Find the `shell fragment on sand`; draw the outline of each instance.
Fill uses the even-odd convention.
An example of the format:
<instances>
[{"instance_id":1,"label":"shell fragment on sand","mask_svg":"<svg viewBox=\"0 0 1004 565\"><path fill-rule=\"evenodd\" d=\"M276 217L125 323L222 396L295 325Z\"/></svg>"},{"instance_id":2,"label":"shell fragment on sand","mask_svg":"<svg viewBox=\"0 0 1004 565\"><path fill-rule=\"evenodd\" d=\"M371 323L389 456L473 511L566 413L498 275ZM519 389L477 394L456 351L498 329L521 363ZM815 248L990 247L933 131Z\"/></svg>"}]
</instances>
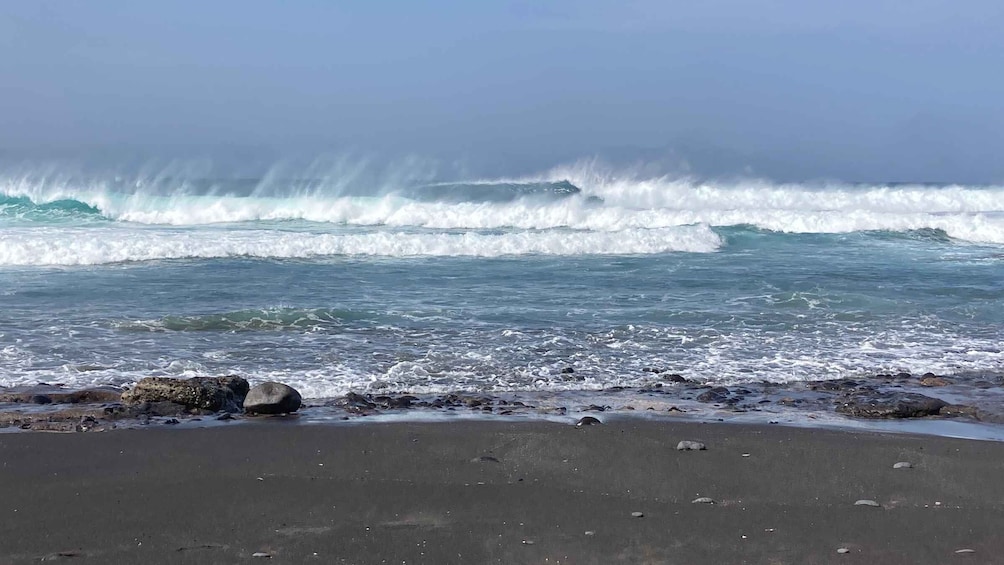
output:
<instances>
[{"instance_id":1,"label":"shell fragment on sand","mask_svg":"<svg viewBox=\"0 0 1004 565\"><path fill-rule=\"evenodd\" d=\"M856 506L861 506L878 507L882 506L877 502L869 499L860 499L853 504Z\"/></svg>"},{"instance_id":2,"label":"shell fragment on sand","mask_svg":"<svg viewBox=\"0 0 1004 565\"><path fill-rule=\"evenodd\" d=\"M904 461L900 462L898 462L893 465L894 470L895 469L909 469L913 467L912 463Z\"/></svg>"}]
</instances>

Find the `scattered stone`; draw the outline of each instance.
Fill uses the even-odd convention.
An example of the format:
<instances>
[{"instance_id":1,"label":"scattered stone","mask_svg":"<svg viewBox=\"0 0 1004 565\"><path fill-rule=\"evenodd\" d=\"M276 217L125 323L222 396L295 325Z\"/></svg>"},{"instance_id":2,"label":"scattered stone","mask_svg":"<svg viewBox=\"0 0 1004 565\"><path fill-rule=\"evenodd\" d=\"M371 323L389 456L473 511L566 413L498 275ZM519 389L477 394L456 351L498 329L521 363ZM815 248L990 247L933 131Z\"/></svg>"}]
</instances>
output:
<instances>
[{"instance_id":1,"label":"scattered stone","mask_svg":"<svg viewBox=\"0 0 1004 565\"><path fill-rule=\"evenodd\" d=\"M898 462L893 465L894 470L895 469L909 469L913 467L912 463L904 461L902 462Z\"/></svg>"},{"instance_id":2,"label":"scattered stone","mask_svg":"<svg viewBox=\"0 0 1004 565\"><path fill-rule=\"evenodd\" d=\"M585 416L578 420L576 424L575 423L576 427L581 427L599 424L603 424L600 420L594 417L590 416Z\"/></svg>"},{"instance_id":3,"label":"scattered stone","mask_svg":"<svg viewBox=\"0 0 1004 565\"><path fill-rule=\"evenodd\" d=\"M915 393L889 392L881 392L867 391L867 392L844 398L836 407L836 411L850 416L871 419L894 418L912 418L936 415L948 404L939 399Z\"/></svg>"},{"instance_id":4,"label":"scattered stone","mask_svg":"<svg viewBox=\"0 0 1004 565\"><path fill-rule=\"evenodd\" d=\"M857 500L854 504L856 506L880 507L881 505L877 502L873 500L866 499Z\"/></svg>"},{"instance_id":5,"label":"scattered stone","mask_svg":"<svg viewBox=\"0 0 1004 565\"><path fill-rule=\"evenodd\" d=\"M573 367L569 366L568 367L564 367L560 372L562 374L572 374L575 372Z\"/></svg>"},{"instance_id":6,"label":"scattered stone","mask_svg":"<svg viewBox=\"0 0 1004 565\"><path fill-rule=\"evenodd\" d=\"M534 545L535 542L532 540L522 540L522 544L527 545Z\"/></svg>"},{"instance_id":7,"label":"scattered stone","mask_svg":"<svg viewBox=\"0 0 1004 565\"><path fill-rule=\"evenodd\" d=\"M256 552L252 554L253 559L254 558L270 558L273 556L269 553L265 552Z\"/></svg>"},{"instance_id":8,"label":"scattered stone","mask_svg":"<svg viewBox=\"0 0 1004 565\"><path fill-rule=\"evenodd\" d=\"M631 513L631 517L638 518L640 518L644 517L644 513L639 511L636 511Z\"/></svg>"},{"instance_id":9,"label":"scattered stone","mask_svg":"<svg viewBox=\"0 0 1004 565\"><path fill-rule=\"evenodd\" d=\"M952 384L951 381L945 378L936 376L925 376L920 379L919 384L925 387L941 387L946 386Z\"/></svg>"},{"instance_id":10,"label":"scattered stone","mask_svg":"<svg viewBox=\"0 0 1004 565\"><path fill-rule=\"evenodd\" d=\"M969 554L976 553L974 549L967 548L963 548L955 551L956 554Z\"/></svg>"},{"instance_id":11,"label":"scattered stone","mask_svg":"<svg viewBox=\"0 0 1004 565\"><path fill-rule=\"evenodd\" d=\"M257 385L249 390L244 401L245 412L251 414L282 414L296 412L302 404L302 398L299 392L287 385L271 381Z\"/></svg>"},{"instance_id":12,"label":"scattered stone","mask_svg":"<svg viewBox=\"0 0 1004 565\"><path fill-rule=\"evenodd\" d=\"M595 531L586 531L585 530L584 535L589 536L593 536L595 535Z\"/></svg>"},{"instance_id":13,"label":"scattered stone","mask_svg":"<svg viewBox=\"0 0 1004 565\"><path fill-rule=\"evenodd\" d=\"M692 504L714 504L715 502L712 498L706 497L700 497L693 500L692 499Z\"/></svg>"},{"instance_id":14,"label":"scattered stone","mask_svg":"<svg viewBox=\"0 0 1004 565\"><path fill-rule=\"evenodd\" d=\"M682 451L692 451L706 450L705 444L700 442L688 440L683 440L678 443L676 449Z\"/></svg>"},{"instance_id":15,"label":"scattered stone","mask_svg":"<svg viewBox=\"0 0 1004 565\"><path fill-rule=\"evenodd\" d=\"M683 383L690 382L686 378L678 374L670 374L670 375L663 377L667 380L674 383Z\"/></svg>"},{"instance_id":16,"label":"scattered stone","mask_svg":"<svg viewBox=\"0 0 1004 565\"><path fill-rule=\"evenodd\" d=\"M216 417L216 420L222 421L233 420L234 418L232 414L230 413L224 413Z\"/></svg>"},{"instance_id":17,"label":"scattered stone","mask_svg":"<svg viewBox=\"0 0 1004 565\"><path fill-rule=\"evenodd\" d=\"M850 549L849 549L845 547L841 547L836 550L838 554L846 554L850 552Z\"/></svg>"},{"instance_id":18,"label":"scattered stone","mask_svg":"<svg viewBox=\"0 0 1004 565\"><path fill-rule=\"evenodd\" d=\"M214 411L238 412L250 387L245 379L235 376L225 376L223 377L196 377L188 379L179 379L164 377L148 377L141 379L132 389L121 394L121 400L126 404L132 405L144 403L169 402L181 405L189 409L198 409Z\"/></svg>"},{"instance_id":19,"label":"scattered stone","mask_svg":"<svg viewBox=\"0 0 1004 565\"><path fill-rule=\"evenodd\" d=\"M481 455L483 456L476 457L471 460L472 463L500 463L499 459L493 456L487 455Z\"/></svg>"}]
</instances>

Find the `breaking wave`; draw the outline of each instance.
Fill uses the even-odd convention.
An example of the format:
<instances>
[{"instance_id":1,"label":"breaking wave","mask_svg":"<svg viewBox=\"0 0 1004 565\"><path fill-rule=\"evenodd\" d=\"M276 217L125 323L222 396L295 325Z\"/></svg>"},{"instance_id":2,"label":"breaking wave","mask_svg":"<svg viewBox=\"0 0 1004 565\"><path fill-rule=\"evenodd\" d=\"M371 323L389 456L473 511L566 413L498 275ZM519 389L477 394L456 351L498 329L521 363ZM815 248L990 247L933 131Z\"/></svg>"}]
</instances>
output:
<instances>
[{"instance_id":1,"label":"breaking wave","mask_svg":"<svg viewBox=\"0 0 1004 565\"><path fill-rule=\"evenodd\" d=\"M501 233L468 232L456 233L400 231L375 231L364 233L307 233L271 230L235 230L213 229L189 230L94 228L39 229L9 228L0 233L0 265L89 265L170 259L247 257L258 258L315 258L333 256L429 257L438 256L496 257L518 255L648 254L674 252L713 252L722 244L721 238L706 225L652 229L635 229L616 232L584 232L568 230L524 231Z\"/></svg>"}]
</instances>

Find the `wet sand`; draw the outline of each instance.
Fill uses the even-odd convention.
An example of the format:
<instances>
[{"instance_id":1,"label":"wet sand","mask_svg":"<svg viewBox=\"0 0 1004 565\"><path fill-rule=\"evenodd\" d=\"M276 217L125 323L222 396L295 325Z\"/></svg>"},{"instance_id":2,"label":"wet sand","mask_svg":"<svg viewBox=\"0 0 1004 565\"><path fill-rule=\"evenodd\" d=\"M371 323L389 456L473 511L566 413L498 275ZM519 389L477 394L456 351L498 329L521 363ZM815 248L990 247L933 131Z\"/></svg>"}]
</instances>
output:
<instances>
[{"instance_id":1,"label":"wet sand","mask_svg":"<svg viewBox=\"0 0 1004 565\"><path fill-rule=\"evenodd\" d=\"M70 563L694 563L1004 563L1004 479L1004 443L918 436L717 423L685 423L627 418L582 428L550 422L357 423L337 425L302 425L278 420L195 429L131 429L88 434L10 433L0 437L0 563L32 563L44 558ZM705 442L707 451L676 451L680 439ZM880 507L854 505L859 498L877 501ZM892 469L899 460L913 463L912 469ZM699 497L710 497L715 504L691 503Z\"/></svg>"}]
</instances>

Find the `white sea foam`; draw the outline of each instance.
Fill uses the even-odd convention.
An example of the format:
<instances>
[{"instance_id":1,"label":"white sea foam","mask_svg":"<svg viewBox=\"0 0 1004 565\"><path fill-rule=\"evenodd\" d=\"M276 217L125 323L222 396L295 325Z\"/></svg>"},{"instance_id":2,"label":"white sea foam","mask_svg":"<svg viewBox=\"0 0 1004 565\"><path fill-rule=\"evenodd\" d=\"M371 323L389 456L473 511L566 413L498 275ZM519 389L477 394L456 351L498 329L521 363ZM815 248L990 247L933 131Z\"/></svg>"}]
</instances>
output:
<instances>
[{"instance_id":1,"label":"white sea foam","mask_svg":"<svg viewBox=\"0 0 1004 565\"><path fill-rule=\"evenodd\" d=\"M111 220L140 224L185 226L242 222L298 220L350 226L385 226L401 228L545 230L555 228L612 232L705 224L712 226L750 225L767 230L792 233L844 233L861 231L939 229L955 239L987 243L1004 244L1004 186L851 185L835 183L779 184L758 180L711 182L665 177L651 178L597 171L595 167L585 165L557 169L542 177L523 182L554 182L567 179L583 190L581 194L554 199L520 199L504 202L438 202L418 201L390 194L350 197L327 193L323 188L281 196L191 195L186 188L156 195L139 188L128 193L116 192L102 184L74 185L69 183L31 182L21 179L0 181L0 193L10 197L27 197L37 204L69 199L86 203Z\"/></svg>"},{"instance_id":2,"label":"white sea foam","mask_svg":"<svg viewBox=\"0 0 1004 565\"><path fill-rule=\"evenodd\" d=\"M261 230L192 229L187 230L100 228L11 228L0 232L0 265L93 265L123 262L189 258L255 257L266 258L311 258L329 256L467 256L490 257L521 255L649 254L671 252L713 252L722 244L721 238L705 225L656 229L637 229L618 232L586 232L566 230L522 231L493 234L474 232L464 233L379 231L364 233L307 233Z\"/></svg>"}]
</instances>

